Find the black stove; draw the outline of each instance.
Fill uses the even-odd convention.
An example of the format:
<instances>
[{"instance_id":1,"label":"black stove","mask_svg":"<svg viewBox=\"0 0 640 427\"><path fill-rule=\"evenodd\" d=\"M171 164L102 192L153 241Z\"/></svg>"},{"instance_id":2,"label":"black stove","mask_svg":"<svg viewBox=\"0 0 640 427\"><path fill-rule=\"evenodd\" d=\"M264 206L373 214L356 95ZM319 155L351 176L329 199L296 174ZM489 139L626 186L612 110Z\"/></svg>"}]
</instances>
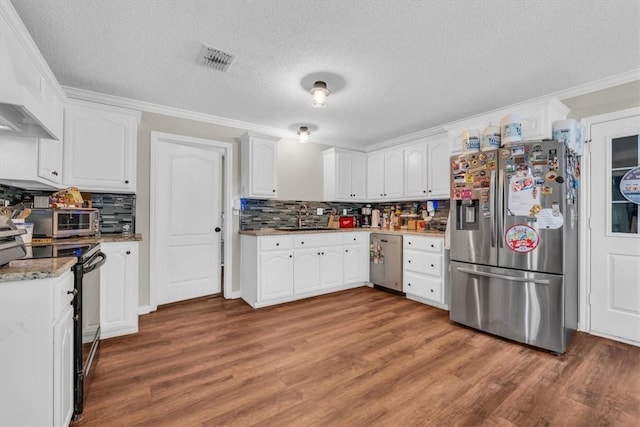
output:
<instances>
[{"instance_id":1,"label":"black stove","mask_svg":"<svg viewBox=\"0 0 640 427\"><path fill-rule=\"evenodd\" d=\"M72 257L76 257L77 261L72 268L74 275L74 297L73 301L74 311L74 413L73 420L78 420L83 412L84 400L88 391L93 369L98 362L100 343L100 275L98 270L106 261L106 256L101 250L99 243L79 243L57 242L52 244L40 245L33 245L27 248L27 255L22 259L34 259Z\"/></svg>"},{"instance_id":2,"label":"black stove","mask_svg":"<svg viewBox=\"0 0 640 427\"><path fill-rule=\"evenodd\" d=\"M55 244L30 246L27 251L27 255L22 259L37 259L48 258L71 257L76 257L80 263L83 263L100 251L100 243L57 243Z\"/></svg>"}]
</instances>

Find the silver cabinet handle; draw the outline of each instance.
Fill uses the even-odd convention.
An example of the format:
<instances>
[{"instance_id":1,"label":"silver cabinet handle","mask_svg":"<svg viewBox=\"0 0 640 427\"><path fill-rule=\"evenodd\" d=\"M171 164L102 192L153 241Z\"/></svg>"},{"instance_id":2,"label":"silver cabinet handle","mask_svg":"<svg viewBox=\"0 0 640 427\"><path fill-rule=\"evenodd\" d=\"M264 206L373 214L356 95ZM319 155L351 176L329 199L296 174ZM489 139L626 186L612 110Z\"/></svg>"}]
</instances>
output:
<instances>
[{"instance_id":1,"label":"silver cabinet handle","mask_svg":"<svg viewBox=\"0 0 640 427\"><path fill-rule=\"evenodd\" d=\"M513 281L518 282L526 282L546 285L550 284L549 280L543 279L532 279L517 277L510 276L487 272L483 272L470 269L457 267L459 268L456 269L460 272L481 276L488 277L504 279Z\"/></svg>"}]
</instances>

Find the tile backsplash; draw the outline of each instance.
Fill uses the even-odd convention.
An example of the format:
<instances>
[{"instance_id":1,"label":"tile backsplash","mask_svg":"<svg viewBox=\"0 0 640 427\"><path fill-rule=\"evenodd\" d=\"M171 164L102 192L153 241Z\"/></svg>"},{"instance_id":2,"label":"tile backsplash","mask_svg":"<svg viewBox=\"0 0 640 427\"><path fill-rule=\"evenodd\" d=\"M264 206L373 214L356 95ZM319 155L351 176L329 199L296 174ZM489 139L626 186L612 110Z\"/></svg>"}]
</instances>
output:
<instances>
[{"instance_id":1,"label":"tile backsplash","mask_svg":"<svg viewBox=\"0 0 640 427\"><path fill-rule=\"evenodd\" d=\"M242 199L240 214L240 230L257 230L263 228L273 228L296 227L299 210L303 204L307 206L309 215L303 215L303 227L327 227L329 215L332 209L336 210L340 216L345 208L347 215L359 215L362 207L367 205L363 203L306 201L293 201L254 199ZM401 211L410 213L412 209L417 209L418 214L427 203L426 201L403 201L398 202L370 203L371 207L382 211L386 208L399 206ZM449 200L434 201L437 205L432 223L437 229L445 230L449 209ZM323 208L323 215L317 215L317 208Z\"/></svg>"},{"instance_id":2,"label":"tile backsplash","mask_svg":"<svg viewBox=\"0 0 640 427\"><path fill-rule=\"evenodd\" d=\"M132 194L90 193L92 207L96 208L100 213L102 233L121 233L125 227L129 227L131 232L135 232L135 204L136 196ZM8 200L10 205L18 203L24 203L26 207L32 207L33 200L34 196L48 196L54 191L39 191L25 190L0 184L0 199ZM82 192L83 196L89 194Z\"/></svg>"}]
</instances>

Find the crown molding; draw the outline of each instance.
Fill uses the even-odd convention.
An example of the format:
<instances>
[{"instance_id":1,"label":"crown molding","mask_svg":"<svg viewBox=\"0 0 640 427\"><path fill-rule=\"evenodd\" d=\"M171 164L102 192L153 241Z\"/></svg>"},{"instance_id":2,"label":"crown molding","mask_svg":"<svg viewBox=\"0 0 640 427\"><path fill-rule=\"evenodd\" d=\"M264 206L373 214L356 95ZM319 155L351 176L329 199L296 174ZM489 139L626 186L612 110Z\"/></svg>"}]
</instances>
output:
<instances>
[{"instance_id":1,"label":"crown molding","mask_svg":"<svg viewBox=\"0 0 640 427\"><path fill-rule=\"evenodd\" d=\"M437 136L446 133L445 129L441 126L434 127L412 133L371 145L371 146L366 147L366 152L375 151L391 147L395 147L404 144L416 141L416 140L426 138Z\"/></svg>"},{"instance_id":2,"label":"crown molding","mask_svg":"<svg viewBox=\"0 0 640 427\"><path fill-rule=\"evenodd\" d=\"M62 86L68 97L76 99L120 107L147 112L159 114L213 124L251 132L259 133L282 138L285 137L291 137L292 133L275 128L237 120L225 118L173 107L111 95L66 86Z\"/></svg>"},{"instance_id":3,"label":"crown molding","mask_svg":"<svg viewBox=\"0 0 640 427\"><path fill-rule=\"evenodd\" d=\"M295 140L298 139L297 133L290 131L238 120L231 119L193 111L117 96L75 88L67 86L63 86L63 88L69 98L146 112L160 114L178 118L187 119L222 126L240 130L240 133L249 132L259 133L264 135ZM315 139L311 139L307 142L362 151L362 148L353 146L341 141L322 141Z\"/></svg>"},{"instance_id":4,"label":"crown molding","mask_svg":"<svg viewBox=\"0 0 640 427\"><path fill-rule=\"evenodd\" d=\"M602 79L591 82L578 86L550 94L550 96L554 96L561 100L567 99L606 89L628 83L640 80L640 68Z\"/></svg>"}]
</instances>

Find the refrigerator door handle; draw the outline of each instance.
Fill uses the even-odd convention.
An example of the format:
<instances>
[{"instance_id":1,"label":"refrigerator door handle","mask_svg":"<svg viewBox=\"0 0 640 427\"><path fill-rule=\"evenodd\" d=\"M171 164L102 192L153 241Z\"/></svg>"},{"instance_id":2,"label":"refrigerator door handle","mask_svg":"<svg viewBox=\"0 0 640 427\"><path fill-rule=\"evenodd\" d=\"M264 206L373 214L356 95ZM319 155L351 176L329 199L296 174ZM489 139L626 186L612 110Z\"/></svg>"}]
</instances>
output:
<instances>
[{"instance_id":1,"label":"refrigerator door handle","mask_svg":"<svg viewBox=\"0 0 640 427\"><path fill-rule=\"evenodd\" d=\"M471 269L457 267L457 271L470 274L487 277L504 279L513 281L518 282L525 282L546 285L550 284L549 280L541 279L533 279L503 275L494 273L478 271Z\"/></svg>"},{"instance_id":2,"label":"refrigerator door handle","mask_svg":"<svg viewBox=\"0 0 640 427\"><path fill-rule=\"evenodd\" d=\"M498 204L497 209L498 211L496 217L499 222L497 226L501 233L499 241L499 247L502 248L504 247L503 241L504 225L505 217L507 213L504 208L505 202L505 185L507 185L505 182L504 172L500 170L499 181Z\"/></svg>"},{"instance_id":3,"label":"refrigerator door handle","mask_svg":"<svg viewBox=\"0 0 640 427\"><path fill-rule=\"evenodd\" d=\"M490 211L490 217L491 225L490 229L491 239L491 247L496 247L496 232L497 226L496 222L498 217L496 210L495 203L495 195L497 183L496 182L496 171L492 169L490 180L490 191L489 195L490 199L489 201Z\"/></svg>"}]
</instances>

